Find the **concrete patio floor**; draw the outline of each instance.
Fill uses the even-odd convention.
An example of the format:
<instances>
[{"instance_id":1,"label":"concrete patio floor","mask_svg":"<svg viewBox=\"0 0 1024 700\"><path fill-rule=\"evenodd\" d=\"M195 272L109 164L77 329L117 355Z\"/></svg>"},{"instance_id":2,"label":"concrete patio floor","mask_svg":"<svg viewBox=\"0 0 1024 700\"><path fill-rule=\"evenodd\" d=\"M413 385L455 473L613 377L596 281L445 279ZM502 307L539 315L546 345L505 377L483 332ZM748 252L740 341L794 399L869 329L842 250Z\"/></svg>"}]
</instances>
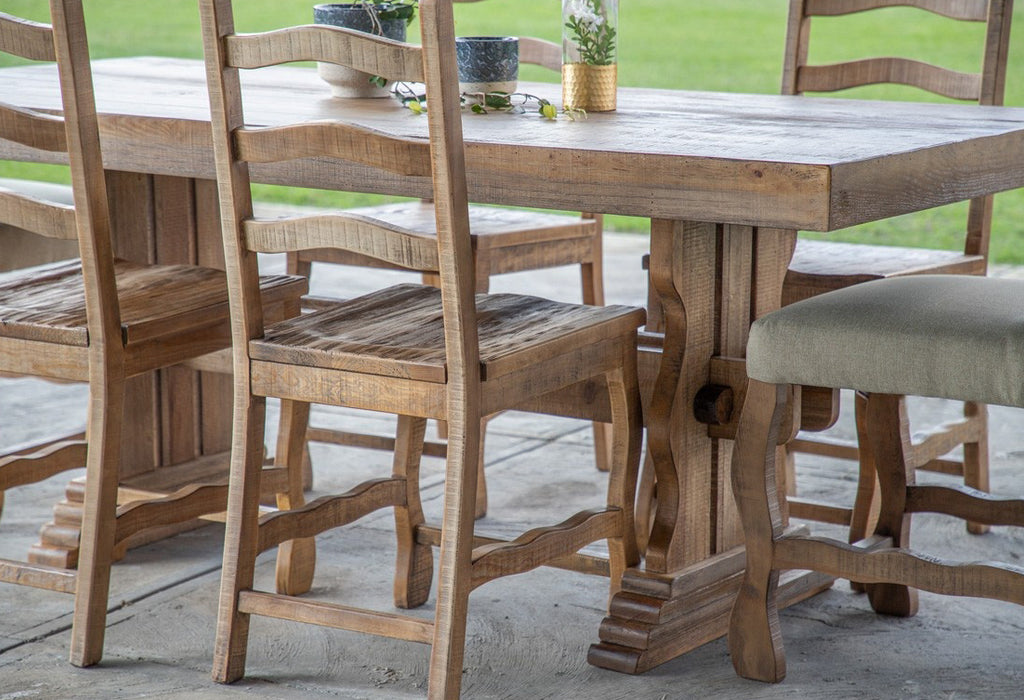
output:
<instances>
[{"instance_id":1,"label":"concrete patio floor","mask_svg":"<svg viewBox=\"0 0 1024 700\"><path fill-rule=\"evenodd\" d=\"M590 667L585 657L603 615L608 590L603 579L547 569L487 584L471 597L463 691L465 698L559 698L672 700L686 698L1024 698L1024 609L1003 603L922 595L919 615L909 619L880 618L842 580L827 592L782 612L789 673L784 683L768 686L735 677L724 640L715 641L636 678ZM210 674L223 527L214 525L133 550L114 568L104 662L92 669L78 669L67 664L71 597L0 583L0 700L19 698L416 698L425 694L428 650L425 646L254 617L245 679L229 687L212 683ZM592 467L590 426L582 422L525 414L504 414L491 423L486 446L491 508L477 530L500 535L547 522L601 499L605 478ZM320 537L314 596L389 609L394 548L390 513L383 511L352 526ZM85 393L80 386L54 385L26 379L0 379L0 448L23 443L56 430L83 426ZM937 555L974 560L1020 558L1024 551L1024 533L998 527L983 537L968 535L960 523L936 515L915 518L915 545ZM0 556L21 559L64 489L65 476L8 493L0 529ZM341 490L367 476L387 474L390 458L382 452L314 445L315 494ZM647 241L642 237L609 235L606 244L606 284L609 302L641 304L646 294L639 259ZM1024 433L1017 428L1020 412L993 407L991 437L993 490L1009 494L1024 475ZM850 499L855 478L849 464L814 458L801 460L801 493L826 498ZM577 273L566 270L497 278L494 291L515 289L578 301ZM361 270L338 269L313 279L315 290L359 292L387 282L389 275ZM324 407L313 414L315 423L388 432L393 424L388 417ZM437 519L441 508L443 461L425 458L423 492L428 519ZM910 415L923 426L956 414L956 405L937 401L915 401ZM272 585L273 557L263 556L257 576L264 587ZM835 432L852 436L849 410ZM432 616L434 597L415 614ZM947 478L923 474L921 481Z\"/></svg>"}]
</instances>

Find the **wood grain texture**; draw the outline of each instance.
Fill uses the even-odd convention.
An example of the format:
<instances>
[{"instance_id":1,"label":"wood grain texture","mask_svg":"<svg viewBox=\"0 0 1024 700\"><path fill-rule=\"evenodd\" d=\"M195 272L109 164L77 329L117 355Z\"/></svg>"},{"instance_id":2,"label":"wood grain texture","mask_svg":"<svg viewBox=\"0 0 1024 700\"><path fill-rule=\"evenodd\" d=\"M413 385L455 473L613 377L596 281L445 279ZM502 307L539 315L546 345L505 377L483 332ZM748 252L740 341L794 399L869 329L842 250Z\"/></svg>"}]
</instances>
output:
<instances>
[{"instance_id":1,"label":"wood grain texture","mask_svg":"<svg viewBox=\"0 0 1024 700\"><path fill-rule=\"evenodd\" d=\"M251 342L250 353L255 360L296 364L445 383L448 374L439 289L417 285L401 285L336 304L333 309L314 312L269 327L263 339ZM536 352L555 358L599 338L604 329L636 328L643 313L623 306L591 307L558 303L534 297L511 295L488 295L479 298L480 372L484 380L493 380L537 361Z\"/></svg>"},{"instance_id":2,"label":"wood grain texture","mask_svg":"<svg viewBox=\"0 0 1024 700\"><path fill-rule=\"evenodd\" d=\"M0 207L4 212L4 225L32 232L45 237L67 240L76 240L77 234L74 207L46 202L30 196L24 196L5 187L0 187ZM1 126L0 133L5 133Z\"/></svg>"},{"instance_id":3,"label":"wood grain texture","mask_svg":"<svg viewBox=\"0 0 1024 700\"><path fill-rule=\"evenodd\" d=\"M371 611L332 604L298 599L289 599L253 591L246 591L240 594L240 607L245 613L328 626L368 634L373 634L422 643L430 643L433 631L433 624L427 620L389 613Z\"/></svg>"},{"instance_id":4,"label":"wood grain texture","mask_svg":"<svg viewBox=\"0 0 1024 700\"><path fill-rule=\"evenodd\" d=\"M473 201L816 230L827 230L1023 185L1024 179L1013 167L1024 155L1021 111L974 110L968 106L902 103L878 103L765 95L739 95L622 88L617 112L593 116L584 123L552 125L507 114L465 121L469 193ZM104 115L101 120L111 167L214 178L204 83L198 63L171 59L116 59L96 63L96 81ZM371 127L406 138L424 139L425 121L385 100L357 107L344 100L325 100L323 84L313 71L281 67L246 75L248 125L273 127L293 120L312 121L345 114L347 123ZM420 196L431 194L427 179L405 179L330 159L253 167L256 180L315 186L357 186L361 190ZM35 109L60 109L45 93L54 77L37 66L0 71L0 89ZM557 86L524 83L522 89L557 100ZM844 173L864 160L872 179L850 180ZM957 143L992 137L979 152L980 141L958 150ZM899 153L914 153L914 161L898 162ZM145 155L128 145L146 143ZM42 154L25 154L26 159L44 159ZM671 140L650 135L671 132ZM864 187L871 196L857 196Z\"/></svg>"},{"instance_id":5,"label":"wood grain texture","mask_svg":"<svg viewBox=\"0 0 1024 700\"><path fill-rule=\"evenodd\" d=\"M743 677L776 683L785 677L786 665L778 616L777 591L780 566L775 563L775 546L783 531L782 513L775 471L778 436L788 396L787 387L751 380L737 433L732 473L733 485L744 530L746 557L744 577L732 611L728 639L731 659L736 672Z\"/></svg>"},{"instance_id":6,"label":"wood grain texture","mask_svg":"<svg viewBox=\"0 0 1024 700\"><path fill-rule=\"evenodd\" d=\"M415 48L387 38L339 27L323 25L306 25L257 34L232 35L225 38L226 65L250 69L291 62L310 61L324 61L346 66L391 80L424 83L422 57Z\"/></svg>"},{"instance_id":7,"label":"wood grain texture","mask_svg":"<svg viewBox=\"0 0 1024 700\"><path fill-rule=\"evenodd\" d=\"M342 212L299 218L247 221L243 227L247 247L258 252L277 252L323 248L336 249L368 257L405 269L420 271L436 271L438 267L436 238L423 236L416 230L353 212Z\"/></svg>"},{"instance_id":8,"label":"wood grain texture","mask_svg":"<svg viewBox=\"0 0 1024 700\"><path fill-rule=\"evenodd\" d=\"M955 19L981 22L986 20L989 4L988 0L818 0L805 0L806 14L810 16L835 16L864 11L880 7L914 7Z\"/></svg>"},{"instance_id":9,"label":"wood grain texture","mask_svg":"<svg viewBox=\"0 0 1024 700\"><path fill-rule=\"evenodd\" d=\"M596 509L578 513L558 525L531 530L510 542L486 544L473 550L473 579L472 584L474 588L499 577L522 573L537 568L550 560L564 557L581 549L588 544L614 536L622 531L622 511L618 509Z\"/></svg>"},{"instance_id":10,"label":"wood grain texture","mask_svg":"<svg viewBox=\"0 0 1024 700\"><path fill-rule=\"evenodd\" d=\"M30 565L20 562L0 559L0 581L50 590L65 593L74 594L76 587L77 578L74 571L37 564Z\"/></svg>"},{"instance_id":11,"label":"wood grain texture","mask_svg":"<svg viewBox=\"0 0 1024 700\"><path fill-rule=\"evenodd\" d=\"M222 272L194 266L146 266L119 260L115 265L121 314L120 337L125 344L141 343L155 337L182 332L186 329L227 323L227 289ZM10 337L80 346L87 345L89 336L82 270L79 260L54 265L45 271L11 276L0 283L0 314L4 318L0 334ZM263 279L268 298L298 297L306 287L306 282L298 278L280 275Z\"/></svg>"},{"instance_id":12,"label":"wood grain texture","mask_svg":"<svg viewBox=\"0 0 1024 700\"><path fill-rule=\"evenodd\" d=\"M227 486L223 484L214 484L206 485L196 484L182 489L166 496L130 503L118 508L115 541L115 546L122 543L134 534L150 528L173 524L220 512L226 503Z\"/></svg>"},{"instance_id":13,"label":"wood grain texture","mask_svg":"<svg viewBox=\"0 0 1024 700\"><path fill-rule=\"evenodd\" d=\"M900 584L939 594L992 598L1024 605L1021 583L1024 578L1024 569L1016 565L993 563L967 563L953 562L913 553L900 548L867 550L841 542L819 540L812 538L783 538L776 543L776 562L780 568L813 568L836 576L871 584Z\"/></svg>"},{"instance_id":14,"label":"wood grain texture","mask_svg":"<svg viewBox=\"0 0 1024 700\"><path fill-rule=\"evenodd\" d=\"M336 157L373 167L379 167L395 174L409 176L430 176L429 150L426 142L397 138L368 129L332 122L313 122L288 126L253 129L240 128L234 133L240 158L256 163L264 163L308 157Z\"/></svg>"},{"instance_id":15,"label":"wood grain texture","mask_svg":"<svg viewBox=\"0 0 1024 700\"><path fill-rule=\"evenodd\" d=\"M0 103L0 127L6 139L30 148L51 152L67 151L67 143L62 119L53 116L15 107Z\"/></svg>"},{"instance_id":16,"label":"wood grain texture","mask_svg":"<svg viewBox=\"0 0 1024 700\"><path fill-rule=\"evenodd\" d=\"M54 39L51 27L45 24L25 19L6 13L0 13L0 51L27 59L38 61L55 61Z\"/></svg>"},{"instance_id":17,"label":"wood grain texture","mask_svg":"<svg viewBox=\"0 0 1024 700\"><path fill-rule=\"evenodd\" d=\"M803 92L828 92L875 84L898 84L916 87L950 98L964 100L979 99L981 92L981 76L947 69L920 61L895 57L884 57L858 60L836 65L804 66L799 69L797 79L798 91Z\"/></svg>"},{"instance_id":18,"label":"wood grain texture","mask_svg":"<svg viewBox=\"0 0 1024 700\"><path fill-rule=\"evenodd\" d=\"M405 481L398 479L380 479L362 484L341 495L321 497L303 506L288 510L281 510L263 517L260 524L260 537L257 547L258 551L264 551L290 539L311 537L324 531L350 523L378 509L405 503Z\"/></svg>"}]
</instances>

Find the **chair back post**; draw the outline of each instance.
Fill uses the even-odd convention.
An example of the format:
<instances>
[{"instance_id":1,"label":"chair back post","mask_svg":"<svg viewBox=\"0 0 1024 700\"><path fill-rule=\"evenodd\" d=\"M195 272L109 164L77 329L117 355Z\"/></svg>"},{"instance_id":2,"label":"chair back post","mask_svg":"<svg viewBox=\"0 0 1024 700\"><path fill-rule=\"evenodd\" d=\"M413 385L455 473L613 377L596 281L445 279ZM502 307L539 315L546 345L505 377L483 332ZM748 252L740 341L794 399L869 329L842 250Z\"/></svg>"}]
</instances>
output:
<instances>
[{"instance_id":1,"label":"chair back post","mask_svg":"<svg viewBox=\"0 0 1024 700\"><path fill-rule=\"evenodd\" d=\"M420 5L424 71L429 105L428 113L434 188L434 203L445 332L449 390L478 394L472 388L480 383L479 354L476 318L474 261L468 217L468 201L457 65L454 45L452 0L422 0Z\"/></svg>"},{"instance_id":2,"label":"chair back post","mask_svg":"<svg viewBox=\"0 0 1024 700\"><path fill-rule=\"evenodd\" d=\"M103 358L109 366L123 361L123 345L105 177L102 159L83 9L81 0L50 0L54 45L61 88L69 162L75 208L90 340L90 358Z\"/></svg>"},{"instance_id":3,"label":"chair back post","mask_svg":"<svg viewBox=\"0 0 1024 700\"><path fill-rule=\"evenodd\" d=\"M989 6L984 54L982 65L982 84L979 102L983 105L1001 106L1004 102L1005 83L1008 60L1009 40L1013 8L1013 0L990 0Z\"/></svg>"},{"instance_id":4,"label":"chair back post","mask_svg":"<svg viewBox=\"0 0 1024 700\"><path fill-rule=\"evenodd\" d=\"M218 167L218 193L225 250L225 269L227 274L234 355L234 371L237 377L248 377L247 346L249 340L262 336L264 330L259 291L257 255L247 250L242 239L242 222L253 216L248 162L233 159L232 134L244 125L239 69L228 64L225 37L234 33L234 20L231 0L200 0L204 50L207 54L206 68L211 106L211 118L214 124L213 135L214 154Z\"/></svg>"},{"instance_id":5,"label":"chair back post","mask_svg":"<svg viewBox=\"0 0 1024 700\"><path fill-rule=\"evenodd\" d=\"M1014 0L990 0L988 14L986 37L982 67L982 78L980 104L984 105L1001 106L1004 102L1005 83L1008 60L1009 39ZM990 196L971 199L969 206L964 254L983 256L987 261L990 242L993 205L994 198Z\"/></svg>"},{"instance_id":6,"label":"chair back post","mask_svg":"<svg viewBox=\"0 0 1024 700\"><path fill-rule=\"evenodd\" d=\"M811 18L806 13L806 0L791 0L789 10L783 66L781 93L785 95L795 95L802 94L797 88L797 79L799 70L807 61Z\"/></svg>"}]
</instances>

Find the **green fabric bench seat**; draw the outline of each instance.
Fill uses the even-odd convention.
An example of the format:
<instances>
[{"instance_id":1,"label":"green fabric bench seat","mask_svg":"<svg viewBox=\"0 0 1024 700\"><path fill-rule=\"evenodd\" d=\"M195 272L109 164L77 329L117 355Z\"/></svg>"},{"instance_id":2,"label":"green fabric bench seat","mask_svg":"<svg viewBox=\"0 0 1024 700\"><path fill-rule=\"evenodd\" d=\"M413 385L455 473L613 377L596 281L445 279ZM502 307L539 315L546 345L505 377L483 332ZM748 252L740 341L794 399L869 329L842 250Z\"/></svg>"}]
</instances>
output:
<instances>
[{"instance_id":1,"label":"green fabric bench seat","mask_svg":"<svg viewBox=\"0 0 1024 700\"><path fill-rule=\"evenodd\" d=\"M1024 407L1024 280L947 275L922 275L872 281L798 302L761 318L752 325L748 344L747 372L750 377L764 382L847 388L868 392L939 397Z\"/></svg>"}]
</instances>

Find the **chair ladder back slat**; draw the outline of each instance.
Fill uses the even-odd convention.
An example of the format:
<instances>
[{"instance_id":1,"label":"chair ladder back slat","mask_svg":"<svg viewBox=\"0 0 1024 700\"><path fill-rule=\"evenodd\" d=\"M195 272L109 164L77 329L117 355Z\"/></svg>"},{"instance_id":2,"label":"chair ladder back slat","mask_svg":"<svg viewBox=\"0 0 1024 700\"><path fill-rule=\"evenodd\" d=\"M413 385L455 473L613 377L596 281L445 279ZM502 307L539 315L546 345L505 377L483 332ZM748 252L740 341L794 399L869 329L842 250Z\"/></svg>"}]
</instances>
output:
<instances>
[{"instance_id":1,"label":"chair ladder back slat","mask_svg":"<svg viewBox=\"0 0 1024 700\"><path fill-rule=\"evenodd\" d=\"M537 65L556 72L560 72L562 63L562 47L557 43L533 37L519 37L519 62L522 64Z\"/></svg>"},{"instance_id":2,"label":"chair ladder back slat","mask_svg":"<svg viewBox=\"0 0 1024 700\"><path fill-rule=\"evenodd\" d=\"M43 201L5 188L0 188L0 210L4 224L49 238L67 240L74 240L77 236L76 214L73 206Z\"/></svg>"},{"instance_id":3,"label":"chair ladder back slat","mask_svg":"<svg viewBox=\"0 0 1024 700\"><path fill-rule=\"evenodd\" d=\"M368 256L409 270L438 272L437 244L433 237L425 237L395 226L385 226L370 217L341 213L272 220L251 219L242 223L246 247L251 250L264 253L276 253L319 249L324 248L340 249Z\"/></svg>"},{"instance_id":4,"label":"chair ladder back slat","mask_svg":"<svg viewBox=\"0 0 1024 700\"><path fill-rule=\"evenodd\" d=\"M838 16L887 7L912 7L957 20L983 22L987 21L989 14L989 0L805 0L805 16Z\"/></svg>"},{"instance_id":5,"label":"chair ladder back slat","mask_svg":"<svg viewBox=\"0 0 1024 700\"><path fill-rule=\"evenodd\" d=\"M239 69L229 66L226 51L227 38L234 33L234 21L231 0L199 0L204 51L206 55L207 79L213 129L213 141L218 183L226 268L232 320L232 337L235 350L234 370L237 382L250 373L247 358L248 341L263 335L263 320L256 253L245 249L241 223L253 217L248 163L235 159L234 132L244 126Z\"/></svg>"},{"instance_id":6,"label":"chair ladder back slat","mask_svg":"<svg viewBox=\"0 0 1024 700\"><path fill-rule=\"evenodd\" d=\"M54 50L52 28L48 25L23 19L0 11L0 52L6 53L30 60L54 62L56 58Z\"/></svg>"},{"instance_id":7,"label":"chair ladder back slat","mask_svg":"<svg viewBox=\"0 0 1024 700\"><path fill-rule=\"evenodd\" d=\"M419 47L349 29L325 25L306 25L257 34L236 34L225 38L227 65L238 68L259 68L284 63L304 61L324 61L346 66L391 80L410 82L423 82L422 62Z\"/></svg>"},{"instance_id":8,"label":"chair ladder back slat","mask_svg":"<svg viewBox=\"0 0 1024 700\"><path fill-rule=\"evenodd\" d=\"M28 147L50 152L66 152L68 147L64 121L61 117L53 116L6 104L0 102L0 132L5 140L12 141Z\"/></svg>"},{"instance_id":9,"label":"chair ladder back slat","mask_svg":"<svg viewBox=\"0 0 1024 700\"><path fill-rule=\"evenodd\" d=\"M404 176L430 177L431 171L429 144L425 141L398 138L356 126L324 121L274 127L237 129L234 134L238 158L254 164L324 156L333 157L381 169Z\"/></svg>"},{"instance_id":10,"label":"chair ladder back slat","mask_svg":"<svg viewBox=\"0 0 1024 700\"><path fill-rule=\"evenodd\" d=\"M68 145L69 161L78 230L79 250L82 264L89 329L90 345L95 351L93 357L103 356L108 364L122 361L123 345L105 177L102 158L82 0L51 0L54 43L60 80Z\"/></svg>"},{"instance_id":11,"label":"chair ladder back slat","mask_svg":"<svg viewBox=\"0 0 1024 700\"><path fill-rule=\"evenodd\" d=\"M470 236L467 187L458 76L453 37L446 34L454 26L451 3L424 0L420 4L425 79L427 93L433 96L427 113L434 173L434 198L442 298L444 309L446 351L448 366L449 392L469 392L459 399L479 409L480 364L475 301L474 257Z\"/></svg>"},{"instance_id":12,"label":"chair ladder back slat","mask_svg":"<svg viewBox=\"0 0 1024 700\"><path fill-rule=\"evenodd\" d=\"M882 57L825 65L805 65L798 68L796 92L832 92L861 86L877 84L897 84L920 88L929 92L954 99L978 101L981 95L982 78L979 74L959 72L919 61L896 57Z\"/></svg>"}]
</instances>

